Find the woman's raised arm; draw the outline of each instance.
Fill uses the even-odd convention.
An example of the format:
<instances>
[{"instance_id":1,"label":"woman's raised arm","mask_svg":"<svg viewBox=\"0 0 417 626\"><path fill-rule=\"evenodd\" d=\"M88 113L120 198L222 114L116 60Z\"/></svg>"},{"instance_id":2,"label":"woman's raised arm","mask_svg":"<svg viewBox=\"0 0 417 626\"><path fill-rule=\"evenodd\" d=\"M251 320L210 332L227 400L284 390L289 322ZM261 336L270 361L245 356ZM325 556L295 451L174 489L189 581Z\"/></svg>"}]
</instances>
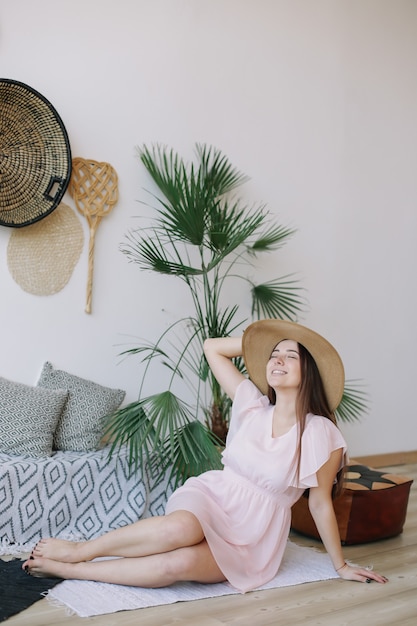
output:
<instances>
[{"instance_id":1,"label":"woman's raised arm","mask_svg":"<svg viewBox=\"0 0 417 626\"><path fill-rule=\"evenodd\" d=\"M242 355L242 339L237 337L221 337L217 338L209 338L204 341L204 352L211 370L214 376L226 394L233 400L237 387L245 378L243 374L237 369L231 359Z\"/></svg>"}]
</instances>

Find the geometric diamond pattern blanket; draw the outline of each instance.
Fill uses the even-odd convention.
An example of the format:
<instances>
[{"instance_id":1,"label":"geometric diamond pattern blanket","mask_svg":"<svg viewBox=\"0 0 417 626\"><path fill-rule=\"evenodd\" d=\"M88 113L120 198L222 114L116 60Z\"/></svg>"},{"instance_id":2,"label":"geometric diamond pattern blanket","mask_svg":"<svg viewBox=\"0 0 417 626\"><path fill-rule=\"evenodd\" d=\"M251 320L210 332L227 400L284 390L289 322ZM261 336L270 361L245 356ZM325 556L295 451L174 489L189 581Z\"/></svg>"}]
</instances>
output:
<instances>
[{"instance_id":1,"label":"geometric diamond pattern blanket","mask_svg":"<svg viewBox=\"0 0 417 626\"><path fill-rule=\"evenodd\" d=\"M91 539L109 530L128 524L141 518L163 513L170 488L166 479L158 483L149 467L142 473L129 471L127 449L123 448L109 458L108 448L91 452L56 452L50 457L36 459L26 456L8 455L0 452L0 554L18 554L31 550L40 538L48 536L79 539Z\"/></svg>"}]
</instances>

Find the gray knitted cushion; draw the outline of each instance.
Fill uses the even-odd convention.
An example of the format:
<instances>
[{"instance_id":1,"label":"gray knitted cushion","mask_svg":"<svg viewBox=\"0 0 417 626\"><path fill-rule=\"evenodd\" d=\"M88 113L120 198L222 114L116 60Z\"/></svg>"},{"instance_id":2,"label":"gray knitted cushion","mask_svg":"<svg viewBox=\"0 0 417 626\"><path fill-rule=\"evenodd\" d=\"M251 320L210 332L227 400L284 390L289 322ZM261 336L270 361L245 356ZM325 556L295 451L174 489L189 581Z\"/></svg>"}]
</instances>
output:
<instances>
[{"instance_id":1,"label":"gray knitted cushion","mask_svg":"<svg viewBox=\"0 0 417 626\"><path fill-rule=\"evenodd\" d=\"M11 381L0 377L0 451L11 454L28 455L35 457L50 456L52 452L53 435L67 399L67 392L61 388L52 389L45 389Z\"/></svg>"},{"instance_id":2,"label":"gray knitted cushion","mask_svg":"<svg viewBox=\"0 0 417 626\"><path fill-rule=\"evenodd\" d=\"M45 362L37 386L53 389L66 389L68 393L68 399L55 431L53 446L54 450L91 451L99 448L103 432L106 417L120 406L125 396L125 391L106 387L91 381L54 368L51 363Z\"/></svg>"}]
</instances>

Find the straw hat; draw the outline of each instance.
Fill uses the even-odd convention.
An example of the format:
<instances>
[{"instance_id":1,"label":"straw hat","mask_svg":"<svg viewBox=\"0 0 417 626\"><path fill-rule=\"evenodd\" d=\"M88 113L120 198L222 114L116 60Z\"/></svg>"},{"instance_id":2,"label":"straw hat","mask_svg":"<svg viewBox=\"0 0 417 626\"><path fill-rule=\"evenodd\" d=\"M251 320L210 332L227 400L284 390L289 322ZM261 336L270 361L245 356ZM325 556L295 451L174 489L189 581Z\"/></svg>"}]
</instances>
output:
<instances>
[{"instance_id":1,"label":"straw hat","mask_svg":"<svg viewBox=\"0 0 417 626\"><path fill-rule=\"evenodd\" d=\"M332 411L336 409L342 398L344 387L344 368L340 356L331 344L319 334L308 328L293 322L275 319L267 319L252 323L245 331L243 337L243 356L248 374L253 383L266 395L268 391L268 386L266 376L266 364L274 348L281 340L290 339L302 344L310 353L314 359L318 368L329 404Z\"/></svg>"},{"instance_id":2,"label":"straw hat","mask_svg":"<svg viewBox=\"0 0 417 626\"><path fill-rule=\"evenodd\" d=\"M48 100L26 84L8 79L0 79L0 225L15 227L26 226L41 219L53 211L62 199L69 182L71 171L71 152L66 130L57 112Z\"/></svg>"}]
</instances>

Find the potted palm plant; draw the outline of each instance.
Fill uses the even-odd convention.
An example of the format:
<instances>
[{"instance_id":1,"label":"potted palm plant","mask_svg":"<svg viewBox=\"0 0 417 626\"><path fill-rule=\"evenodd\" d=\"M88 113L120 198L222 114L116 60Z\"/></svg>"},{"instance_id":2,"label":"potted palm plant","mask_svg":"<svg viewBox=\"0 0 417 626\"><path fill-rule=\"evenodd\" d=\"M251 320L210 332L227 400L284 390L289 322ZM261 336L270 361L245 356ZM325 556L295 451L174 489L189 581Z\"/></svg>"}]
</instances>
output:
<instances>
[{"instance_id":1,"label":"potted palm plant","mask_svg":"<svg viewBox=\"0 0 417 626\"><path fill-rule=\"evenodd\" d=\"M264 206L247 207L234 193L247 179L220 151L210 146L196 144L196 162L186 163L175 151L159 146L138 148L139 158L158 189L155 221L148 228L129 231L121 248L123 253L143 270L170 276L186 285L193 313L174 322L154 341L143 341L121 354L140 355L144 370L137 400L115 412L110 418L106 434L112 438L111 454L124 443L129 446L131 464L137 467L152 459L161 477L169 466L174 485L182 483L185 478L209 469L221 467L220 452L228 430L230 402L210 372L203 353L203 342L206 337L227 336L241 331L248 320L241 317L239 306L229 300L230 287L246 289L251 301L251 314L253 319L273 317L294 320L304 308L302 289L291 276L284 276L256 285L251 278L258 255L280 249L295 231L278 223ZM363 393L352 387L347 389L339 410L341 418L347 420L355 419L367 406ZM167 373L166 387L157 394L145 396L146 384L156 365ZM192 406L180 396L185 392L194 399ZM244 364L238 358L235 363L243 370Z\"/></svg>"}]
</instances>

